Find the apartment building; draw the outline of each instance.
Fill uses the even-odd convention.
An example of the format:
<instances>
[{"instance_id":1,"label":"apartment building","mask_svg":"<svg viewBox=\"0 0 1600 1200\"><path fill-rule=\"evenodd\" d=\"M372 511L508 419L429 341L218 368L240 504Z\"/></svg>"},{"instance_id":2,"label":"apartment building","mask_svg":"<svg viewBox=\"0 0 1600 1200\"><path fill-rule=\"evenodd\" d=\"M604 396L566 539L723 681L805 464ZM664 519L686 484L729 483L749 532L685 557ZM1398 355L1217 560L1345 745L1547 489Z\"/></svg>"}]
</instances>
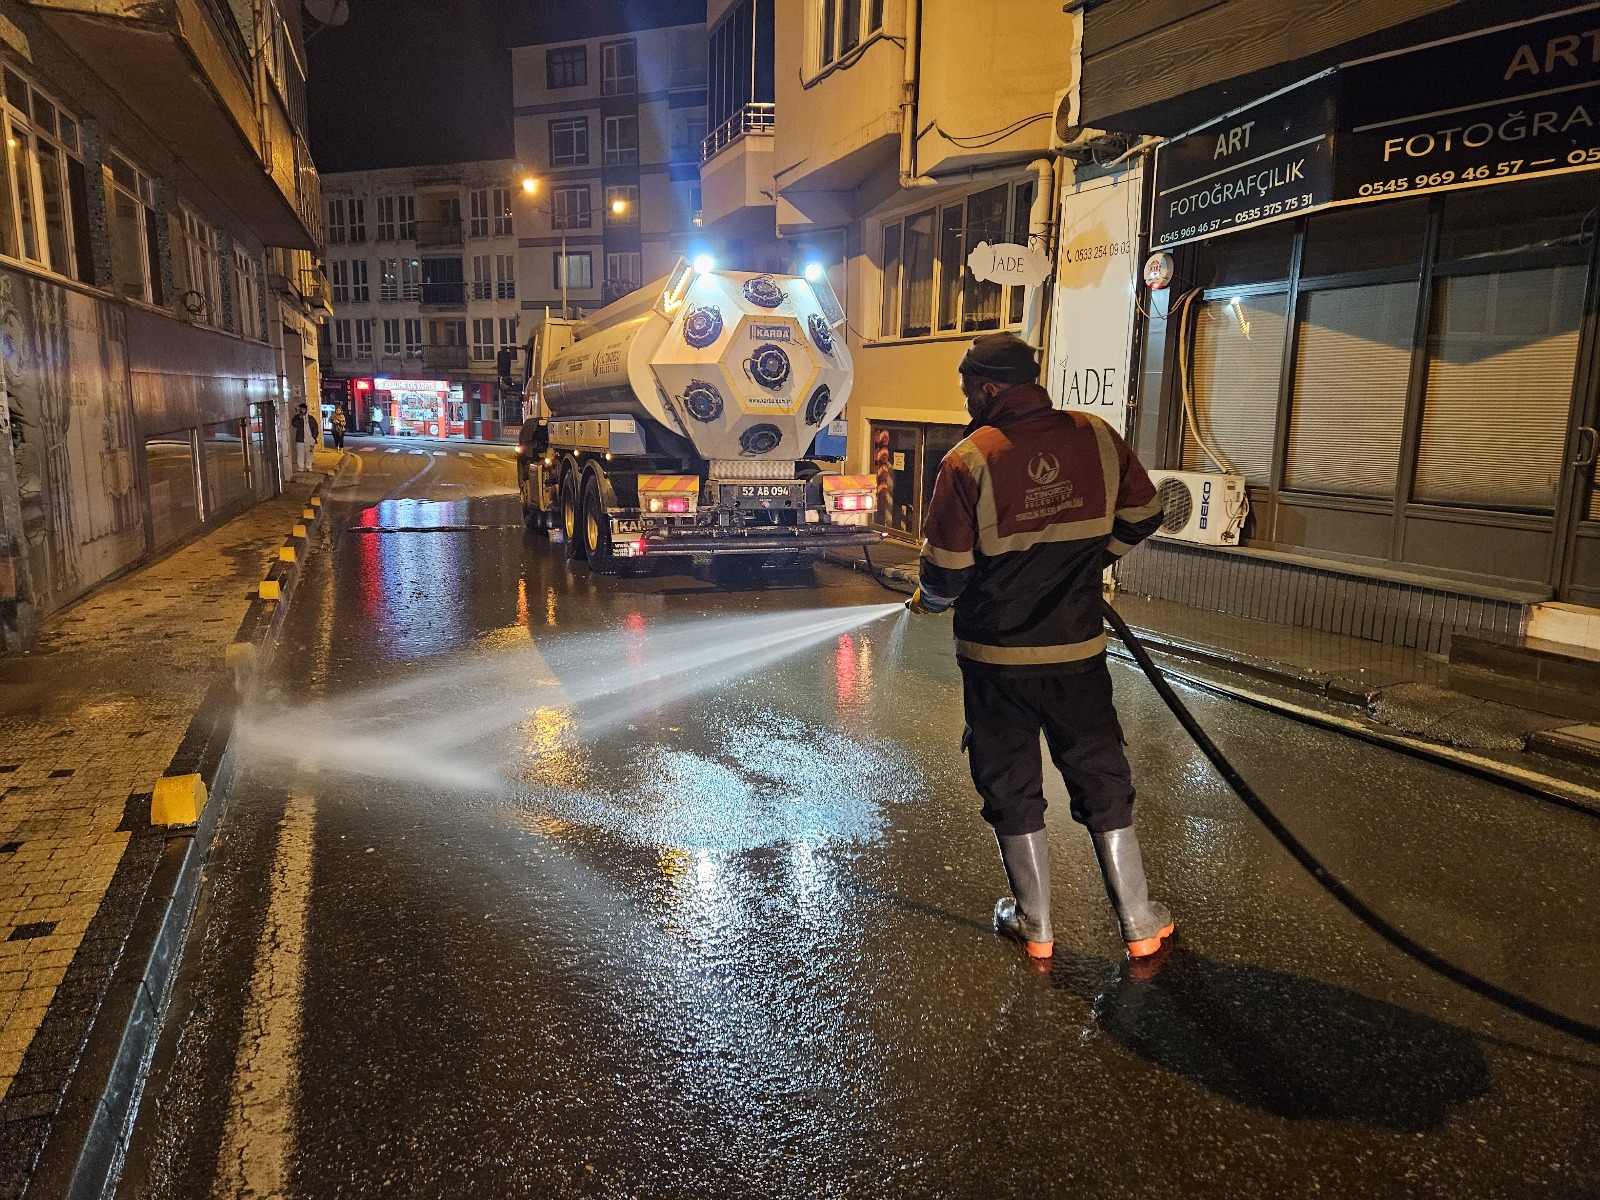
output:
<instances>
[{"instance_id":1,"label":"apartment building","mask_svg":"<svg viewBox=\"0 0 1600 1200\"><path fill-rule=\"evenodd\" d=\"M638 13L638 22L577 29L588 36L513 48L512 63L516 155L522 177L519 186L519 264L525 286L520 302L523 310L589 312L665 275L679 256L696 247L701 203L699 166L706 125L707 45L703 23L649 27Z\"/></svg>"},{"instance_id":2,"label":"apartment building","mask_svg":"<svg viewBox=\"0 0 1600 1200\"><path fill-rule=\"evenodd\" d=\"M288 406L315 386L315 367L304 352L319 313L320 196L305 138L304 52L297 5L189 0L162 5L108 0L86 5L58 0L0 0L0 69L7 162L0 188L0 320L4 320L4 408L0 410L0 643L12 651L30 646L36 621L110 576L279 490Z\"/></svg>"},{"instance_id":3,"label":"apartment building","mask_svg":"<svg viewBox=\"0 0 1600 1200\"><path fill-rule=\"evenodd\" d=\"M521 422L514 397L508 412L496 382L496 353L519 342L518 228L529 220L516 199L521 186L510 160L330 173L323 177L327 270L333 314L323 334L323 409L344 404L352 428L406 435L493 439L503 425Z\"/></svg>"}]
</instances>

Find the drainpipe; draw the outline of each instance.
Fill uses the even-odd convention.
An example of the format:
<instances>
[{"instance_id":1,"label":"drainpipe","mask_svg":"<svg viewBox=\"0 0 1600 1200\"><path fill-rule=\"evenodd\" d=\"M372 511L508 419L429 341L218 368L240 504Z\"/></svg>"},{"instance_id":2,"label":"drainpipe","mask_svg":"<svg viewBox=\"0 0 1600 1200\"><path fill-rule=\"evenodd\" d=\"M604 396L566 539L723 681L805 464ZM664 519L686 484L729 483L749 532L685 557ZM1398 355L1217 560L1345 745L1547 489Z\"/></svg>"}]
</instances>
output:
<instances>
[{"instance_id":1,"label":"drainpipe","mask_svg":"<svg viewBox=\"0 0 1600 1200\"><path fill-rule=\"evenodd\" d=\"M1028 291L1025 302L1022 338L1030 344L1041 348L1041 364L1047 360L1048 350L1045 341L1050 281L1055 275L1055 240L1052 235L1052 216L1058 210L1063 164L1062 159L1040 158L1030 163L1028 168L1035 176L1035 193L1029 216L1028 240L1031 245L1037 240L1039 249L1051 264L1051 278Z\"/></svg>"},{"instance_id":2,"label":"drainpipe","mask_svg":"<svg viewBox=\"0 0 1600 1200\"><path fill-rule=\"evenodd\" d=\"M916 150L920 79L920 48L922 20L922 0L906 0L906 38L904 58L904 72L900 107L901 117L901 135L899 185L902 190L933 186L946 182L926 176L919 176L916 171Z\"/></svg>"}]
</instances>

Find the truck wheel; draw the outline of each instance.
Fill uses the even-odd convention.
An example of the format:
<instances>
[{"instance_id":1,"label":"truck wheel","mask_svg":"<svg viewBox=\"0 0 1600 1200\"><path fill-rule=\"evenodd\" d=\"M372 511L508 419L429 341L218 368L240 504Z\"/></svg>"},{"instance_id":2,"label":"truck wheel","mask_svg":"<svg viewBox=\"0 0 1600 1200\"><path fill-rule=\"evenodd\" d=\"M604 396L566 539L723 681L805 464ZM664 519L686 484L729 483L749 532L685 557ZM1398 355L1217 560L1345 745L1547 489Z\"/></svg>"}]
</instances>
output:
<instances>
[{"instance_id":1,"label":"truck wheel","mask_svg":"<svg viewBox=\"0 0 1600 1200\"><path fill-rule=\"evenodd\" d=\"M569 560L583 559L585 551L582 540L581 515L576 472L568 472L562 479L559 495L561 528L564 534L566 555Z\"/></svg>"},{"instance_id":2,"label":"truck wheel","mask_svg":"<svg viewBox=\"0 0 1600 1200\"><path fill-rule=\"evenodd\" d=\"M591 473L584 482L581 517L583 525L582 540L590 568L597 574L612 575L619 573L623 562L612 552L611 522L602 498L598 478Z\"/></svg>"}]
</instances>

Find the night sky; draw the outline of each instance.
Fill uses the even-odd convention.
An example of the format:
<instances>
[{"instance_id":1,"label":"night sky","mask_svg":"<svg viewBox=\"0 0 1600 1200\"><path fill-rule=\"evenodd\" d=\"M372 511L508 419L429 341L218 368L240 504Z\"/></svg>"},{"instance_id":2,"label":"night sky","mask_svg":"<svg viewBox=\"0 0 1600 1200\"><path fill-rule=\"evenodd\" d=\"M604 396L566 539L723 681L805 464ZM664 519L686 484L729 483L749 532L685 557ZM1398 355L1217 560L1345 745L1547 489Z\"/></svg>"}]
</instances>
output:
<instances>
[{"instance_id":1,"label":"night sky","mask_svg":"<svg viewBox=\"0 0 1600 1200\"><path fill-rule=\"evenodd\" d=\"M309 115L313 156L321 173L513 157L509 46L594 36L627 28L703 21L705 0L352 0L349 24L315 32L310 41Z\"/></svg>"}]
</instances>

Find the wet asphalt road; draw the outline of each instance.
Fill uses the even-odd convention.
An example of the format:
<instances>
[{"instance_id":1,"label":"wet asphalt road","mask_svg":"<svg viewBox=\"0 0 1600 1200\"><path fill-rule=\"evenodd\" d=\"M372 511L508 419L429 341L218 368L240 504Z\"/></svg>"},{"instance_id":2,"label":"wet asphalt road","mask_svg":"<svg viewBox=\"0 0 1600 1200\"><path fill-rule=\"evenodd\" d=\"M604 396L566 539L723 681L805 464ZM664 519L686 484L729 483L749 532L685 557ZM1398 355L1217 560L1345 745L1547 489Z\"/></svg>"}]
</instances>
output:
<instances>
[{"instance_id":1,"label":"wet asphalt road","mask_svg":"<svg viewBox=\"0 0 1600 1200\"><path fill-rule=\"evenodd\" d=\"M1112 665L1141 797L1136 810L1156 891L1177 913L1181 940L1154 979L1135 979L1122 958L1086 837L1070 822L1058 780L1050 791L1057 957L1043 975L988 930L1003 878L958 751L960 691L944 621L894 617L835 635L775 664L738 640L833 607L883 602L866 577L824 567L814 589L723 590L684 575L602 581L518 527L509 460L413 452L364 454L362 478L338 494L331 545L312 559L259 720L258 748L243 760L215 850L207 897L121 1188L125 1196L1303 1196L1578 1196L1599 1194L1600 1052L1506 1014L1416 967L1337 909L1251 821L1129 666ZM1600 823L1474 780L1212 697L1187 694L1212 734L1311 847L1389 918L1462 964L1587 1021L1600 1019L1592 906ZM704 638L757 670L689 673L699 690L628 681L659 649ZM499 787L458 776L464 764L506 779Z\"/></svg>"}]
</instances>

